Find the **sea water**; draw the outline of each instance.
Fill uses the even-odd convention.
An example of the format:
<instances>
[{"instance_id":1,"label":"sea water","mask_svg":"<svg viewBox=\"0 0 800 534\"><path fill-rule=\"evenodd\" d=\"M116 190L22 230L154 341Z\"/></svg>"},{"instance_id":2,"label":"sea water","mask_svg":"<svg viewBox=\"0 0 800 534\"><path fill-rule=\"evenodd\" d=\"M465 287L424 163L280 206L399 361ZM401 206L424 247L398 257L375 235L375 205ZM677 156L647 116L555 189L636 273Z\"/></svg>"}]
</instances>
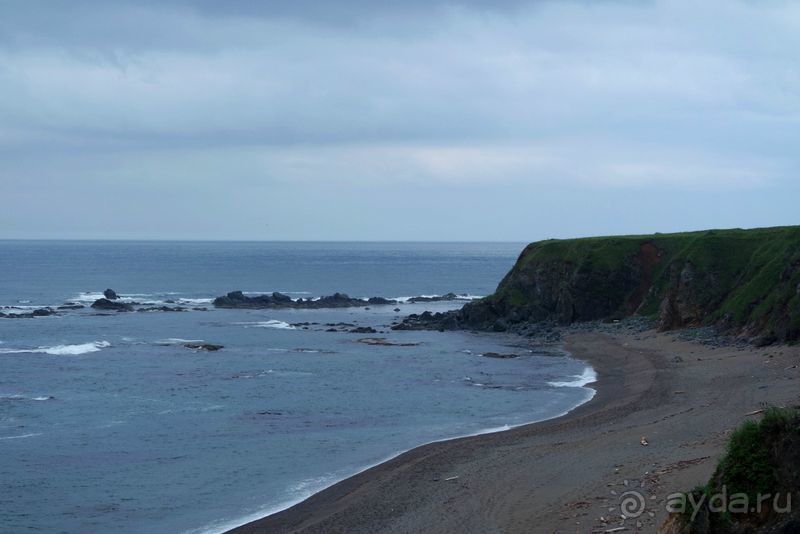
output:
<instances>
[{"instance_id":1,"label":"sea water","mask_svg":"<svg viewBox=\"0 0 800 534\"><path fill-rule=\"evenodd\" d=\"M278 290L296 298L347 292L350 296L399 298L454 292L472 298L491 293L520 253L524 244L105 242L38 242L0 241L0 311L14 314L73 301L88 305L110 286L126 300L207 309L182 312L97 313L90 308L63 311L58 316L0 320L0 523L7 532L217 532L294 503L333 483L400 452L431 441L501 429L562 414L590 398L591 369L562 353L514 346L511 338L463 332L394 332L387 327L407 314L452 309L465 301L389 305L330 310L214 310L210 299L234 289L259 294ZM376 335L328 331L328 323L375 327ZM190 341L225 345L219 352L194 351L183 346ZM500 359L481 356L488 352L515 353L518 358ZM366 344L364 337L384 338L386 344Z\"/></svg>"}]
</instances>

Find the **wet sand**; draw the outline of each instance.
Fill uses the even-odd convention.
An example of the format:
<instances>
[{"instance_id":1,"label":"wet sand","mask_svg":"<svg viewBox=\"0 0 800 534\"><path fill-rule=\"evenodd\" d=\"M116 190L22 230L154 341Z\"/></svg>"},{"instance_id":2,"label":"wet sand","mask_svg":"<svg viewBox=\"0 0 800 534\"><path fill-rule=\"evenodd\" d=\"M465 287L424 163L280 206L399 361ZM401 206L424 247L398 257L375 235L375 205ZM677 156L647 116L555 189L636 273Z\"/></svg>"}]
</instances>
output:
<instances>
[{"instance_id":1,"label":"wet sand","mask_svg":"<svg viewBox=\"0 0 800 534\"><path fill-rule=\"evenodd\" d=\"M798 387L800 351L798 347L738 348L715 348L678 340L675 334L642 333L577 333L566 336L565 348L576 357L591 363L598 375L595 398L564 416L502 432L428 444L412 450L325 489L293 507L231 531L239 533L308 532L520 532L586 533L626 527L626 532L655 532L666 517L666 495L687 490L707 480L723 450L730 430L767 404L783 406L800 404ZM632 507L638 517L621 517L621 495L631 490L642 495L644 505ZM645 436L648 446L639 443Z\"/></svg>"}]
</instances>

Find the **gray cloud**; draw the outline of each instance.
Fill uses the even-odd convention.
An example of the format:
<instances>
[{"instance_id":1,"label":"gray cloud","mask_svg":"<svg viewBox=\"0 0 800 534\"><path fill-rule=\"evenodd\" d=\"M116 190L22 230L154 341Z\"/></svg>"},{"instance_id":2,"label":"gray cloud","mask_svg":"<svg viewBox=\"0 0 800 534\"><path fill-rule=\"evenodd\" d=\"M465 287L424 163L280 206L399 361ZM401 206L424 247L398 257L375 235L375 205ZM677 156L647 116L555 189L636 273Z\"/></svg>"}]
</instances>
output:
<instances>
[{"instance_id":1,"label":"gray cloud","mask_svg":"<svg viewBox=\"0 0 800 534\"><path fill-rule=\"evenodd\" d=\"M0 217L0 236L286 238L455 238L530 239L547 236L659 228L660 210L643 210L639 222L620 223L629 195L672 203L674 218L662 221L665 229L730 224L742 226L796 222L782 199L798 193L796 142L800 117L800 7L789 2L663 0L654 2L339 2L99 2L6 2L0 9L0 182L8 205ZM369 206L393 201L432 210L417 218L426 229L398 220L368 221ZM540 199L580 208L566 220L544 205L531 214L522 205L512 218L503 204ZM101 228L94 219L63 208L65 202L98 209L111 220ZM690 218L685 207L713 204L721 194L730 204ZM238 205L261 205L256 199L269 203L272 212L241 215ZM491 198L498 204L480 208L494 226L469 210ZM147 198L170 202L169 211L148 207ZM25 207L35 202L41 212L33 224Z\"/></svg>"}]
</instances>

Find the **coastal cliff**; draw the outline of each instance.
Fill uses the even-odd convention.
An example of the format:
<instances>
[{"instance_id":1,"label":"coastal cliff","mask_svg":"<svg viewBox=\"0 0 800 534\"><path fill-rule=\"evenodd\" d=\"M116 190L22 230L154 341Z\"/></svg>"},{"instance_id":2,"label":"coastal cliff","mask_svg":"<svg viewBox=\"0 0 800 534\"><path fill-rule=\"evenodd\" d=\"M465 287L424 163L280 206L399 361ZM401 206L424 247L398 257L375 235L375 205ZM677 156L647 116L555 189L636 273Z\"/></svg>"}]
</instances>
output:
<instances>
[{"instance_id":1,"label":"coastal cliff","mask_svg":"<svg viewBox=\"0 0 800 534\"><path fill-rule=\"evenodd\" d=\"M727 333L740 335L761 344L794 341L800 338L800 226L745 230L713 230L697 232L539 241L528 245L493 295L466 305L457 312L411 317L396 328L465 328L502 331L523 330L526 325L546 323L569 324L578 322L615 320L636 316L652 318L660 330L671 330L685 327L714 326Z\"/></svg>"}]
</instances>

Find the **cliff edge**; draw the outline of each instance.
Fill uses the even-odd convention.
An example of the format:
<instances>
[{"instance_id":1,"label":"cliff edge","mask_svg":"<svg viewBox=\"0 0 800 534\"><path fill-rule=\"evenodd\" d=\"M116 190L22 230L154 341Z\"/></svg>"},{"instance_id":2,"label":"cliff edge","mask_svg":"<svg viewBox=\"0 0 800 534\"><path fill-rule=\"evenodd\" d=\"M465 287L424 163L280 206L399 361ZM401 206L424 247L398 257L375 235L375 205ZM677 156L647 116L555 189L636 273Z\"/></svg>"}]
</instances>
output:
<instances>
[{"instance_id":1,"label":"cliff edge","mask_svg":"<svg viewBox=\"0 0 800 534\"><path fill-rule=\"evenodd\" d=\"M607 237L541 241L529 244L493 295L466 305L460 310L446 314L411 316L395 328L465 328L502 331L519 329L520 325L539 323L571 324L577 322L621 319L634 316L653 317L661 331L696 326L715 326L726 333L739 335L763 344L794 341L800 339L800 226L743 230L712 230L686 233Z\"/></svg>"}]
</instances>

